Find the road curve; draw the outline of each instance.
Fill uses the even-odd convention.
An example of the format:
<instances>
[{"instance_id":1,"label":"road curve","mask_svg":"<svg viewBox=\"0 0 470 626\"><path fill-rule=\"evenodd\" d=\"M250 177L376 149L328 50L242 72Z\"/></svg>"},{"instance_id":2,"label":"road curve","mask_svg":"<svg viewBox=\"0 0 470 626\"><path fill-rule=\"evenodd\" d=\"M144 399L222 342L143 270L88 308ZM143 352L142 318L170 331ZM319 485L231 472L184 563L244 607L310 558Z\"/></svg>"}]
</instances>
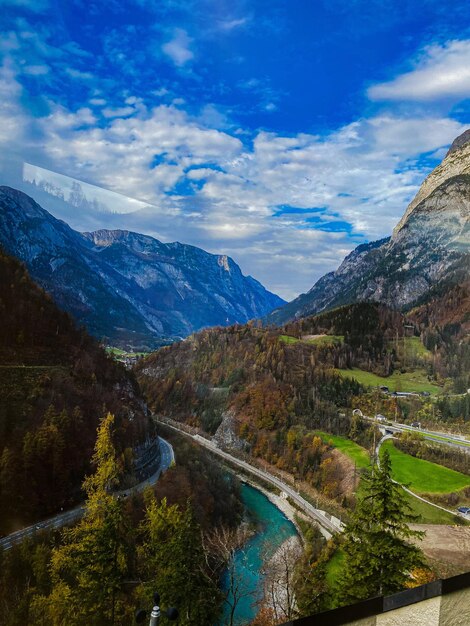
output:
<instances>
[{"instance_id":1,"label":"road curve","mask_svg":"<svg viewBox=\"0 0 470 626\"><path fill-rule=\"evenodd\" d=\"M162 420L160 423L180 433L189 437L215 454L223 458L233 464L275 486L285 493L306 513L331 534L341 532L344 526L338 519L337 523L325 512L315 508L290 486L268 472L259 469L248 463L233 456L217 447L215 444L198 434L192 434L174 425Z\"/></svg>"},{"instance_id":2,"label":"road curve","mask_svg":"<svg viewBox=\"0 0 470 626\"><path fill-rule=\"evenodd\" d=\"M455 448L470 454L470 441L462 435L451 433L446 433L439 431L434 431L413 427L412 426L391 420L384 422L379 422L373 417L365 415L361 412L355 414L362 418L375 424L381 429L388 430L395 433L400 432L410 432L419 433L425 439L434 443ZM359 412L359 409L354 410Z\"/></svg>"},{"instance_id":3,"label":"road curve","mask_svg":"<svg viewBox=\"0 0 470 626\"><path fill-rule=\"evenodd\" d=\"M43 530L50 529L57 529L69 524L75 522L83 516L85 509L85 505L80 505L72 509L14 532L0 539L0 548L7 550L11 548L14 544ZM115 493L122 497L126 497L131 494L141 492L147 487L153 485L158 479L162 472L165 472L175 460L174 452L171 444L161 437L158 437L161 454L160 466L154 474L142 482L129 489L119 491Z\"/></svg>"},{"instance_id":4,"label":"road curve","mask_svg":"<svg viewBox=\"0 0 470 626\"><path fill-rule=\"evenodd\" d=\"M461 517L466 520L469 519L464 515L457 511L448 509L437 504L431 501L426 499L412 491L397 481L393 480L393 482L401 486L403 490L415 498L427 504L451 514L455 517ZM378 465L380 466L380 448L383 443L387 440L392 439L397 439L392 435L385 435L381 439L377 445L376 450L376 457Z\"/></svg>"}]
</instances>

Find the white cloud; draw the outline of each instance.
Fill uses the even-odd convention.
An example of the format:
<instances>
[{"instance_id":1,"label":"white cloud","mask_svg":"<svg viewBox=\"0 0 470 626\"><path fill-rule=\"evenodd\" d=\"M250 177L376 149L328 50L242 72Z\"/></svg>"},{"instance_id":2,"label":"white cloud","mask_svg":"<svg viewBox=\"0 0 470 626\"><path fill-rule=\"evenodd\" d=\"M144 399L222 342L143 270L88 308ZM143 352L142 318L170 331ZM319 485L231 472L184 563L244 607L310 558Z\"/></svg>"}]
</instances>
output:
<instances>
[{"instance_id":1,"label":"white cloud","mask_svg":"<svg viewBox=\"0 0 470 626\"><path fill-rule=\"evenodd\" d=\"M49 73L50 69L47 65L38 64L36 65L28 65L24 66L22 70L24 74L27 74L33 76L43 76Z\"/></svg>"},{"instance_id":2,"label":"white cloud","mask_svg":"<svg viewBox=\"0 0 470 626\"><path fill-rule=\"evenodd\" d=\"M126 117L130 116L136 112L135 106L127 106L125 107L119 107L115 108L107 107L102 110L103 116L107 118L117 118Z\"/></svg>"},{"instance_id":3,"label":"white cloud","mask_svg":"<svg viewBox=\"0 0 470 626\"><path fill-rule=\"evenodd\" d=\"M393 100L428 101L447 99L459 100L470 97L470 40L454 40L441 45L433 45L424 49L417 61L414 69L398 76L394 80L369 87L368 94L372 100Z\"/></svg>"},{"instance_id":4,"label":"white cloud","mask_svg":"<svg viewBox=\"0 0 470 626\"><path fill-rule=\"evenodd\" d=\"M83 71L79 70L75 68L68 67L64 70L70 77L76 79L80 81L89 81L94 80L94 76L91 72Z\"/></svg>"},{"instance_id":5,"label":"white cloud","mask_svg":"<svg viewBox=\"0 0 470 626\"><path fill-rule=\"evenodd\" d=\"M89 101L91 105L96 106L103 106L107 103L106 99L102 98L91 98Z\"/></svg>"},{"instance_id":6,"label":"white cloud","mask_svg":"<svg viewBox=\"0 0 470 626\"><path fill-rule=\"evenodd\" d=\"M163 52L172 59L173 62L179 67L183 66L195 56L190 48L192 40L184 29L176 28L174 32L173 38L162 46Z\"/></svg>"},{"instance_id":7,"label":"white cloud","mask_svg":"<svg viewBox=\"0 0 470 626\"><path fill-rule=\"evenodd\" d=\"M196 117L174 106L146 107L139 98L125 94L126 106L112 109L108 100L109 117L97 117L89 107L73 111L51 102L49 115L34 118L23 109L24 94L12 66L6 64L0 74L0 138L3 154L22 149L24 160L141 200L152 205L130 215L95 215L94 228L124 228L150 233L167 241L177 240L199 246L213 252L231 254L246 273L251 273L268 287L289 299L311 287L317 277L334 268L360 237L351 238L348 227L372 240L390 233L430 168L419 159L423 153L435 153L450 143L466 127L446 117L401 117L384 113L368 119L360 119L325 136L303 133L292 136L260 132L244 144L237 133L214 106L205 107ZM58 215L77 228L89 226L91 216ZM96 91L90 104L105 105ZM327 232L323 229L343 227L346 232ZM295 212L282 212L281 206L295 207Z\"/></svg>"},{"instance_id":8,"label":"white cloud","mask_svg":"<svg viewBox=\"0 0 470 626\"><path fill-rule=\"evenodd\" d=\"M231 31L242 26L246 25L248 21L249 21L247 17L242 18L238 18L222 20L218 21L218 28L222 31Z\"/></svg>"}]
</instances>

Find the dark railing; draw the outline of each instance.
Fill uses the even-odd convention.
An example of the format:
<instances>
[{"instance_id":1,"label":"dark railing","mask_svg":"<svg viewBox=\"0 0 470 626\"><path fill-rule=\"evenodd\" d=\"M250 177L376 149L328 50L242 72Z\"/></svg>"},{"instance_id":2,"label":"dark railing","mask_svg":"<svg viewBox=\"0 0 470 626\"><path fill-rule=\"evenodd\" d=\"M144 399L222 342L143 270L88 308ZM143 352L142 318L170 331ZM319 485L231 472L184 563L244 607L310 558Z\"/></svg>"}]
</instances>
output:
<instances>
[{"instance_id":1,"label":"dark railing","mask_svg":"<svg viewBox=\"0 0 470 626\"><path fill-rule=\"evenodd\" d=\"M358 603L287 622L282 626L345 626L353 622L407 606L432 598L456 592L468 588L470 594L470 572L449 578L435 581L388 596L382 596L359 602Z\"/></svg>"}]
</instances>

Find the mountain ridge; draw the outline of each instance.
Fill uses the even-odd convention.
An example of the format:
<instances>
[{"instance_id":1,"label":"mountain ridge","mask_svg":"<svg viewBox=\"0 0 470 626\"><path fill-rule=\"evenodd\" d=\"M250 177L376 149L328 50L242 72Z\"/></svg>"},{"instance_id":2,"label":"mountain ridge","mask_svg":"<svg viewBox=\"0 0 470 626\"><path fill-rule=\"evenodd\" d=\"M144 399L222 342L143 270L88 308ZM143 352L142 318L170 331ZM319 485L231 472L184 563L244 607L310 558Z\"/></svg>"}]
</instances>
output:
<instances>
[{"instance_id":1,"label":"mountain ridge","mask_svg":"<svg viewBox=\"0 0 470 626\"><path fill-rule=\"evenodd\" d=\"M368 300L383 303L393 308L403 309L408 308L430 291L437 282L445 280L461 267L464 271L470 267L470 132L466 132L456 139L443 162L430 173L393 231L391 237L359 246L348 255L336 270L321 277L306 294L302 294L291 302L274 311L265 318L265 323L281 325L291 320L315 314L345 304Z\"/></svg>"},{"instance_id":2,"label":"mountain ridge","mask_svg":"<svg viewBox=\"0 0 470 626\"><path fill-rule=\"evenodd\" d=\"M8 252L25 262L34 279L54 298L59 306L70 313L97 337L121 347L148 349L188 335L206 326L243 322L262 316L283 302L281 298L269 292L254 278L243 275L239 267L229 256L211 254L201 249L177 242L165 244L149 236L129 231L112 231L102 230L89 233L79 233L62 221L55 218L23 192L7 187L0 187L0 214L2 218L0 242Z\"/></svg>"}]
</instances>

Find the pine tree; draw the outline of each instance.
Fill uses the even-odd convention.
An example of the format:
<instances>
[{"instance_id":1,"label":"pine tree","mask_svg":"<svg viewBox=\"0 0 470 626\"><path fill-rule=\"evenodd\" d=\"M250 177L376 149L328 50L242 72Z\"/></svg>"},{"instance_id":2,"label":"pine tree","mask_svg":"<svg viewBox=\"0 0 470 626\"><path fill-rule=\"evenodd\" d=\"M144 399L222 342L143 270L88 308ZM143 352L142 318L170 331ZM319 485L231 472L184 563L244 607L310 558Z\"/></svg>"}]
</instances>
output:
<instances>
[{"instance_id":1,"label":"pine tree","mask_svg":"<svg viewBox=\"0 0 470 626\"><path fill-rule=\"evenodd\" d=\"M120 473L112 440L114 417L109 413L99 426L93 461L96 467L96 472L85 480L84 485L87 496L85 516L74 528L63 530L63 544L53 550L51 562L52 592L41 605L49 614L51 624L59 626L65 623L75 626L104 626L122 623L124 606L120 598L120 589L127 569L125 543L125 525L121 501L111 493L111 489L117 485Z\"/></svg>"},{"instance_id":2,"label":"pine tree","mask_svg":"<svg viewBox=\"0 0 470 626\"><path fill-rule=\"evenodd\" d=\"M402 590L410 579L410 572L415 568L424 565L422 551L408 540L414 538L421 538L423 533L411 530L408 524L417 520L411 513L402 488L391 479L391 463L389 454L386 450L382 457L380 466L376 465L363 478L363 491L359 498L354 512L344 532L343 549L345 556L345 567L341 580L337 585L337 598L344 604L380 595L391 594Z\"/></svg>"},{"instance_id":3,"label":"pine tree","mask_svg":"<svg viewBox=\"0 0 470 626\"><path fill-rule=\"evenodd\" d=\"M165 497L159 504L153 495L148 498L145 518L141 527L144 537L144 541L139 550L141 569L147 582L145 586L146 595L150 598L155 589L160 593L162 606L175 606L179 612L179 625L184 626L197 626L214 623L218 615L221 598L216 582L211 579L204 570L204 556L200 529L195 521L189 503L184 511L177 505L168 505Z\"/></svg>"}]
</instances>

